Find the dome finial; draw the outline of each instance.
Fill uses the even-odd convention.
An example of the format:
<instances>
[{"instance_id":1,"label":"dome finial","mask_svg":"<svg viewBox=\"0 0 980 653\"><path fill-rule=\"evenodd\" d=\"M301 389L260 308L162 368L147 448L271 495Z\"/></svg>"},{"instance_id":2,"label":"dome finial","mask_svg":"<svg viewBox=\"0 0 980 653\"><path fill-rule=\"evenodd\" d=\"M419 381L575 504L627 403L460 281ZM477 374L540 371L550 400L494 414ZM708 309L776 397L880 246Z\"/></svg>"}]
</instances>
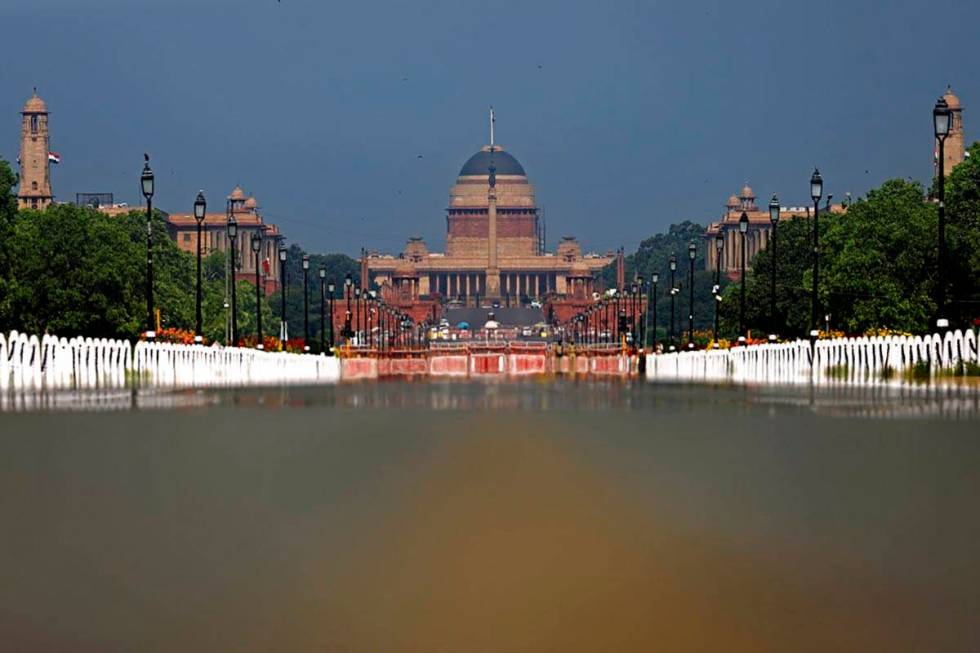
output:
<instances>
[{"instance_id":1,"label":"dome finial","mask_svg":"<svg viewBox=\"0 0 980 653\"><path fill-rule=\"evenodd\" d=\"M491 104L489 113L490 119L490 139L489 143L492 151L494 147L495 143L494 136L494 131L495 115L493 106Z\"/></svg>"}]
</instances>

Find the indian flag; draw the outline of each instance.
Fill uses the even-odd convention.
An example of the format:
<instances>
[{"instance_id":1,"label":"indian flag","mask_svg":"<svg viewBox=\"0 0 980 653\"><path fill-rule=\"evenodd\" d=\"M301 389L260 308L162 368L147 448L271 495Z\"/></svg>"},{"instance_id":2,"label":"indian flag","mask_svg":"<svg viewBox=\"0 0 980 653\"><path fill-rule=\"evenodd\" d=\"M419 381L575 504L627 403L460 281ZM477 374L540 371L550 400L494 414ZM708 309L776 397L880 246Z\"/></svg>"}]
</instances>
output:
<instances>
[{"instance_id":1,"label":"indian flag","mask_svg":"<svg viewBox=\"0 0 980 653\"><path fill-rule=\"evenodd\" d=\"M48 162L56 164L60 164L61 160L61 156L55 152L49 152L48 157Z\"/></svg>"}]
</instances>

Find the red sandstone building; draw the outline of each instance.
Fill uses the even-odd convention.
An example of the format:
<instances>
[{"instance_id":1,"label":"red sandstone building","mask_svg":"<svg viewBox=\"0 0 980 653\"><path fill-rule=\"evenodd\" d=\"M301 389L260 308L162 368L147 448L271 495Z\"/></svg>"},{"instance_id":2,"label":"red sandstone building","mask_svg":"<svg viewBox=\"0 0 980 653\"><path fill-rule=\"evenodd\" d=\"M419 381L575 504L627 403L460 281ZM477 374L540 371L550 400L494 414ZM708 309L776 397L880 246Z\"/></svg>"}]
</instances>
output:
<instances>
[{"instance_id":1,"label":"red sandstone building","mask_svg":"<svg viewBox=\"0 0 980 653\"><path fill-rule=\"evenodd\" d=\"M387 301L426 306L445 303L469 306L515 305L592 296L593 277L613 260L611 255L584 253L576 238L562 237L554 253L546 251L543 227L534 189L521 163L512 155L494 142L491 128L491 143L483 147L466 161L450 191L446 219L446 248L444 252L432 252L421 238L410 238L402 252L396 255L367 253L362 262L362 278L370 280L369 287L378 287Z\"/></svg>"},{"instance_id":2,"label":"red sandstone building","mask_svg":"<svg viewBox=\"0 0 980 653\"><path fill-rule=\"evenodd\" d=\"M227 233L228 216L233 215L237 224L235 279L255 283L256 258L250 241L257 236L260 240L259 263L261 285L265 293L270 294L281 286L281 272L278 257L278 249L283 238L276 225L264 222L256 198L246 195L240 186L236 186L228 197L225 212L206 213L202 227L202 255L206 256L214 251L229 252L231 243ZM167 229L181 250L196 254L197 248L197 222L193 215L188 213L172 213L167 218Z\"/></svg>"}]
</instances>

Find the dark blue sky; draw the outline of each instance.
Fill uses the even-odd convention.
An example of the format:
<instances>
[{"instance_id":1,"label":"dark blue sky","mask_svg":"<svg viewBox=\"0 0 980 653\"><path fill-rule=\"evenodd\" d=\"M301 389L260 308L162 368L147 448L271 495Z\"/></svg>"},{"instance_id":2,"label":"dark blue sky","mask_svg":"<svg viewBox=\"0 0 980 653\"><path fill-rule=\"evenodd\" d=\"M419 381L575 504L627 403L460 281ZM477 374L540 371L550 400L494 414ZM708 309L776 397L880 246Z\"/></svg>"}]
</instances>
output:
<instances>
[{"instance_id":1,"label":"dark blue sky","mask_svg":"<svg viewBox=\"0 0 980 653\"><path fill-rule=\"evenodd\" d=\"M64 201L80 191L108 191L134 204L143 151L150 151L158 180L157 204L168 211L188 211L200 187L217 208L236 182L257 196L268 219L278 222L290 240L314 251L357 251L362 244L395 252L409 235L422 235L437 249L443 244L448 189L466 158L487 141L487 106L497 107L497 140L525 165L547 218L550 247L563 234L576 234L588 249L634 248L640 239L683 219L715 219L728 195L748 180L762 199L778 191L786 206L804 203L812 167L819 164L830 193L859 195L891 176L926 180L931 170L931 106L949 82L963 101L968 142L979 135L980 74L975 52L980 4L947 0L789 2L774 0L687 2L478 1L330 2L322 0L8 0L0 4L6 62L0 74L6 127L0 129L0 155L16 159L20 109L35 84L50 107L54 149L64 157L54 172L55 193Z\"/></svg>"}]
</instances>

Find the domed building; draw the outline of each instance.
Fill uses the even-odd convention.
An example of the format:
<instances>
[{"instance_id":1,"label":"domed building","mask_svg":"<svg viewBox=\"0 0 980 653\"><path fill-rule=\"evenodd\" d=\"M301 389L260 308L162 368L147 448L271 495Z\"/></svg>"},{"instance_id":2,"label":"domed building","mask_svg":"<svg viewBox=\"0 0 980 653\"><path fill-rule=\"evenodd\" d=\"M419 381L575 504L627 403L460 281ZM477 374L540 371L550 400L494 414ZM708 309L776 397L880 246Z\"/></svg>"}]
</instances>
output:
<instances>
[{"instance_id":1,"label":"domed building","mask_svg":"<svg viewBox=\"0 0 980 653\"><path fill-rule=\"evenodd\" d=\"M581 280L583 269L594 275L613 260L612 256L584 255L575 238L565 238L556 253L546 251L544 225L536 201L534 188L523 165L513 154L494 142L491 130L491 144L482 147L464 162L454 183L450 188L446 219L446 252L433 252L418 238L412 238L402 253L396 256L374 253L365 255L362 261L362 277L383 290L394 286L396 277L402 274L401 260L409 259L417 276L416 298L432 303L452 302L475 306L486 300L515 305L529 300L565 296L570 286L567 281L572 275Z\"/></svg>"},{"instance_id":2,"label":"domed building","mask_svg":"<svg viewBox=\"0 0 980 653\"><path fill-rule=\"evenodd\" d=\"M251 240L256 237L260 239L259 256L259 281L265 293L270 294L281 286L281 271L278 259L278 249L283 237L276 225L265 222L260 212L257 200L244 192L240 185L236 185L224 202L210 200L208 207L220 207L219 211L207 212L201 226L202 230L201 252L204 257L215 251L228 252L232 245L227 233L228 215L234 215L237 226L238 235L234 244L235 248L236 266L235 279L254 283L256 278L256 265L255 254L251 247ZM181 250L196 254L198 245L197 238L197 221L192 213L170 213L167 217L168 232Z\"/></svg>"}]
</instances>

